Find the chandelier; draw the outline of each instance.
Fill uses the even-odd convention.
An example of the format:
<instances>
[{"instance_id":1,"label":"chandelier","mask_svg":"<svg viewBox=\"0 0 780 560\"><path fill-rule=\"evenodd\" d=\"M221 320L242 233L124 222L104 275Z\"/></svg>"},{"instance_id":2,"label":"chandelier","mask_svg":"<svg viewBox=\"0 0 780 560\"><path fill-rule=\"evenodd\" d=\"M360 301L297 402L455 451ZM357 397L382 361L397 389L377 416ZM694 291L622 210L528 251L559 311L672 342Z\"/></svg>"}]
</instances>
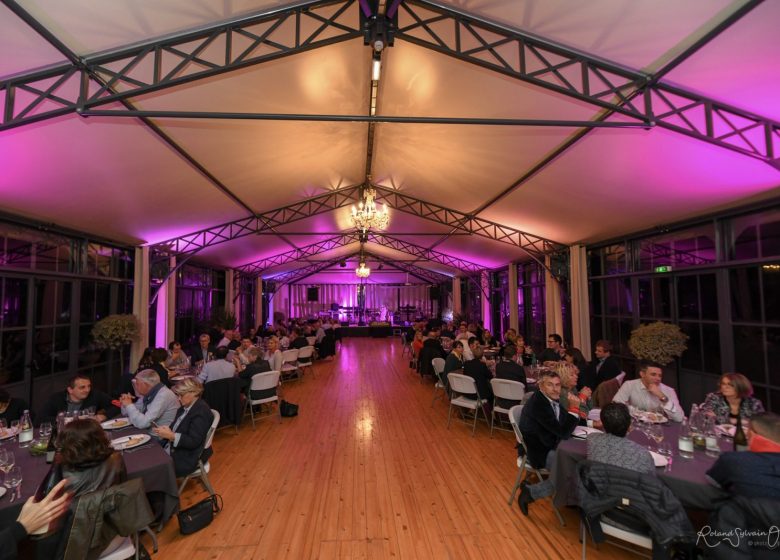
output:
<instances>
[{"instance_id":1,"label":"chandelier","mask_svg":"<svg viewBox=\"0 0 780 560\"><path fill-rule=\"evenodd\" d=\"M366 181L366 186L362 192L365 202L360 201L357 208L353 205L351 209L351 215L354 227L364 233L371 229L378 229L382 230L386 228L389 222L389 214L386 204L382 210L375 204L376 190L370 185L370 175Z\"/></svg>"},{"instance_id":2,"label":"chandelier","mask_svg":"<svg viewBox=\"0 0 780 560\"><path fill-rule=\"evenodd\" d=\"M361 261L359 267L355 269L356 276L362 279L369 277L371 271L369 267L367 267L364 261Z\"/></svg>"}]
</instances>

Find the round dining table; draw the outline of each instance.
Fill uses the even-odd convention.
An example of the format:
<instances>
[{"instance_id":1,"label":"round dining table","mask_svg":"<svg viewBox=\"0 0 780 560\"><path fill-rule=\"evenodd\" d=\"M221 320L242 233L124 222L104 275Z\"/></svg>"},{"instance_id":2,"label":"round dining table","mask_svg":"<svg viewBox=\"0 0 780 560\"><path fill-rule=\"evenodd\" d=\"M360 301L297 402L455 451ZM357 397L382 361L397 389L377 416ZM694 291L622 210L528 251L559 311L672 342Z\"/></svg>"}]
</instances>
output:
<instances>
[{"instance_id":1,"label":"round dining table","mask_svg":"<svg viewBox=\"0 0 780 560\"><path fill-rule=\"evenodd\" d=\"M717 459L706 454L704 450L695 449L692 459L680 457L677 447L681 424L672 422L663 425L664 441L673 451L666 466L656 468L656 474L669 488L685 507L711 511L721 501L730 495L708 481L705 474ZM578 505L577 484L577 464L587 457L587 442L583 439L573 437L558 444L553 476L556 486L554 501L556 506ZM657 445L639 430L632 430L627 437L643 446L650 446L655 452ZM722 452L730 451L732 446L731 440L720 438L719 443Z\"/></svg>"}]
</instances>

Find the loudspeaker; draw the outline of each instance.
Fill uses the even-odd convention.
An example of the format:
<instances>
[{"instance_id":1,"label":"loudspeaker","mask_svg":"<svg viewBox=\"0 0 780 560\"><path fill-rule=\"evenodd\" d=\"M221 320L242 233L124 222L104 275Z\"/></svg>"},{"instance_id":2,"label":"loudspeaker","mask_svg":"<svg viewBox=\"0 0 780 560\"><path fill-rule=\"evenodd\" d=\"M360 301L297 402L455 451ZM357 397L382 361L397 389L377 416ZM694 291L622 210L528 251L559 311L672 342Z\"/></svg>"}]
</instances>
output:
<instances>
[{"instance_id":1,"label":"loudspeaker","mask_svg":"<svg viewBox=\"0 0 780 560\"><path fill-rule=\"evenodd\" d=\"M330 310L336 312L340 311L340 307L338 303L332 303L330 307Z\"/></svg>"},{"instance_id":2,"label":"loudspeaker","mask_svg":"<svg viewBox=\"0 0 780 560\"><path fill-rule=\"evenodd\" d=\"M432 301L437 301L440 297L440 291L439 286L430 286L429 289L429 299Z\"/></svg>"},{"instance_id":3,"label":"loudspeaker","mask_svg":"<svg viewBox=\"0 0 780 560\"><path fill-rule=\"evenodd\" d=\"M310 302L318 302L319 298L319 288L317 287L308 287L307 290L307 301Z\"/></svg>"}]
</instances>

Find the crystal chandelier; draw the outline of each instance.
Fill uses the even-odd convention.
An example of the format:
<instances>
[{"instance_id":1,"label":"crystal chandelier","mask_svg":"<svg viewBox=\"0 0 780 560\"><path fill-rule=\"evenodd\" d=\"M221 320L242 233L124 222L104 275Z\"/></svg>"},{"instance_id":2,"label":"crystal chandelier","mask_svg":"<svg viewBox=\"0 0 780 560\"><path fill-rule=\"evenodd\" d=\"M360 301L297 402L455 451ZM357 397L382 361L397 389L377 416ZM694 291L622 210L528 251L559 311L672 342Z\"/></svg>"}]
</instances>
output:
<instances>
[{"instance_id":1,"label":"crystal chandelier","mask_svg":"<svg viewBox=\"0 0 780 560\"><path fill-rule=\"evenodd\" d=\"M389 214L386 204L382 210L375 204L376 191L371 185L369 176L366 181L366 185L362 192L365 202L360 201L357 208L353 205L351 209L351 215L354 226L359 230L364 233L371 229L377 229L382 230L386 228L389 222Z\"/></svg>"},{"instance_id":2,"label":"crystal chandelier","mask_svg":"<svg viewBox=\"0 0 780 560\"><path fill-rule=\"evenodd\" d=\"M369 267L367 267L364 261L361 261L359 267L355 269L356 276L362 279L369 277L371 271Z\"/></svg>"}]
</instances>

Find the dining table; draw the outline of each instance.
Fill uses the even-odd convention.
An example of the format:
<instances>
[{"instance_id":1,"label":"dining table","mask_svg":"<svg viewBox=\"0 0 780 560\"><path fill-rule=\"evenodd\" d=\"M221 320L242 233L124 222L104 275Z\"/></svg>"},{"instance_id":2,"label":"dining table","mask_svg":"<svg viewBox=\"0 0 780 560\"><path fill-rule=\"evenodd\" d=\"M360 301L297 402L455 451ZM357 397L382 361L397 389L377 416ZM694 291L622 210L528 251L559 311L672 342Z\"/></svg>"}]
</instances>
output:
<instances>
[{"instance_id":1,"label":"dining table","mask_svg":"<svg viewBox=\"0 0 780 560\"><path fill-rule=\"evenodd\" d=\"M121 452L126 467L128 479L142 478L146 493L154 492L163 499L153 501L160 504L161 511L155 511L164 523L177 512L179 505L178 488L172 459L157 441L153 439L147 443ZM21 499L11 502L11 489L0 498L0 523L4 524L15 519L24 502L33 494L52 466L46 463L45 455L33 455L29 448L19 447L17 440L13 439L0 442L6 450L13 452L15 459L15 465L22 468ZM108 431L109 437L120 437L148 433L131 425L122 429Z\"/></svg>"},{"instance_id":2,"label":"dining table","mask_svg":"<svg viewBox=\"0 0 780 560\"><path fill-rule=\"evenodd\" d=\"M730 495L707 480L706 473L718 458L709 455L703 450L695 449L692 458L681 457L677 450L677 446L682 424L672 422L662 425L665 444L672 450L671 455L666 457L668 462L665 466L656 468L656 474L669 488L685 507L708 511L714 509L719 503ZM559 442L553 475L556 486L554 504L558 507L578 505L577 478L577 464L587 457L587 443L585 439L573 437ZM640 430L632 430L626 437L643 446L650 446L653 451L657 450L657 445ZM721 452L731 451L733 443L728 438L718 438Z\"/></svg>"}]
</instances>

